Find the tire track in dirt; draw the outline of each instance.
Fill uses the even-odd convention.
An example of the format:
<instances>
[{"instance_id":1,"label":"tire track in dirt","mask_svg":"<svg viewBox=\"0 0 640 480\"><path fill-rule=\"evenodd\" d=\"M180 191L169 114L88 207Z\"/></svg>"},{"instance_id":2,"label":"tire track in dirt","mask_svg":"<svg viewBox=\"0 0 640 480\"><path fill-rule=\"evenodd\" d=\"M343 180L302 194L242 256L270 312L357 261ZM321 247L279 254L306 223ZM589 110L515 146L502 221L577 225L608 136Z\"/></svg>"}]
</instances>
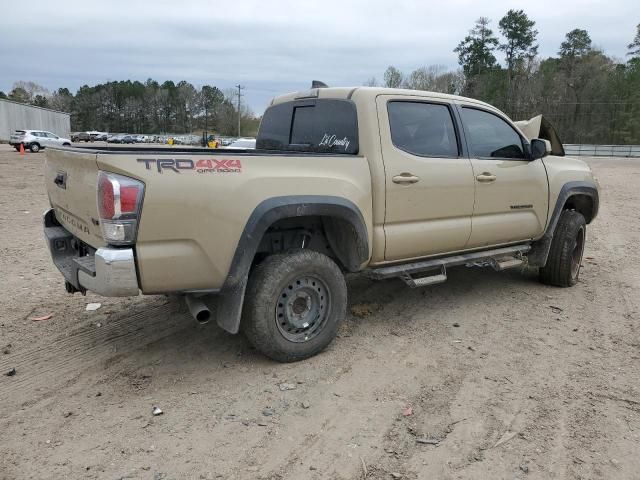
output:
<instances>
[{"instance_id":1,"label":"tire track in dirt","mask_svg":"<svg viewBox=\"0 0 640 480\"><path fill-rule=\"evenodd\" d=\"M7 358L0 358L0 372L15 367L18 373L0 389L0 403L11 406L32 404L48 392L53 391L62 384L69 382L70 377L78 375L91 366L108 360L117 355L123 355L186 328L191 318L173 302L164 302L159 305L155 299L154 304L147 306L142 305L134 307L132 312L126 314L110 315L99 328L93 322L65 336L54 340L45 346L18 352Z\"/></svg>"}]
</instances>

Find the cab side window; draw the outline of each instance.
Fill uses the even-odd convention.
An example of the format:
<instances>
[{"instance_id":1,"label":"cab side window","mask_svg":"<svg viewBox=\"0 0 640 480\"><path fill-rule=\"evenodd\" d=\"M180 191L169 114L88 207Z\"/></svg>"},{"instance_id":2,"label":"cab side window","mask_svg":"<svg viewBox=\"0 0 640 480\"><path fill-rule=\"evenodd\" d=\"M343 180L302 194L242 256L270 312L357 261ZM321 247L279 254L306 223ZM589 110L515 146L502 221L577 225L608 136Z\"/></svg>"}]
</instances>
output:
<instances>
[{"instance_id":1,"label":"cab side window","mask_svg":"<svg viewBox=\"0 0 640 480\"><path fill-rule=\"evenodd\" d=\"M462 107L462 118L467 136L467 142L471 155L477 158L502 158L525 159L526 157L521 136L505 121L494 114L474 108Z\"/></svg>"},{"instance_id":2,"label":"cab side window","mask_svg":"<svg viewBox=\"0 0 640 480\"><path fill-rule=\"evenodd\" d=\"M397 148L417 156L438 157L459 157L459 150L456 134L450 110L447 105L420 102L402 101L390 101L388 105L388 111L392 141Z\"/></svg>"}]
</instances>

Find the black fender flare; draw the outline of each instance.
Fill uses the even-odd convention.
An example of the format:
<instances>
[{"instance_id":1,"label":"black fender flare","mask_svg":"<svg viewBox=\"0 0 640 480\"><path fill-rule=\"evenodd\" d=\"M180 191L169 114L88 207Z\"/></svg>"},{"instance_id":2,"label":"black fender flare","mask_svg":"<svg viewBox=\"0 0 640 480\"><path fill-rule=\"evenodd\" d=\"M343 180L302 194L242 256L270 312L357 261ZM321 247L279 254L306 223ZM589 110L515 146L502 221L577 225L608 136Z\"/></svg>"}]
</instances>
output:
<instances>
[{"instance_id":1,"label":"black fender flare","mask_svg":"<svg viewBox=\"0 0 640 480\"><path fill-rule=\"evenodd\" d=\"M592 214L588 222L592 221L597 215L599 207L599 196L598 189L595 183L584 181L575 181L564 184L560 191L545 232L542 237L533 243L531 249L527 255L529 265L534 266L543 267L546 263L555 231L556 226L567 200L572 196L577 195L585 195L591 197L593 204Z\"/></svg>"},{"instance_id":2,"label":"black fender flare","mask_svg":"<svg viewBox=\"0 0 640 480\"><path fill-rule=\"evenodd\" d=\"M254 209L245 226L235 251L227 277L219 293L216 308L217 324L229 333L237 333L239 329L245 292L252 262L264 233L275 222L282 219L306 216L320 216L340 219L346 221L353 227L358 240L356 248L357 258L353 259L347 267L350 270L355 270L369 258L369 241L365 221L358 207L351 201L341 197L317 195L277 196L264 200Z\"/></svg>"}]
</instances>

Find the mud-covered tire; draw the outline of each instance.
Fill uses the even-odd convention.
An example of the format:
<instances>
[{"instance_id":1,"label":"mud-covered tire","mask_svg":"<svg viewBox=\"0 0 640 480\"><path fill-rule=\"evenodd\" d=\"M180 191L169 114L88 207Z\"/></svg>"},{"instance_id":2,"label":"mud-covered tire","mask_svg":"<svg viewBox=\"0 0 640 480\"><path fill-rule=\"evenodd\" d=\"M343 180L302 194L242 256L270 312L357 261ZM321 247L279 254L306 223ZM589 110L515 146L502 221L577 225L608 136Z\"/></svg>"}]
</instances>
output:
<instances>
[{"instance_id":1,"label":"mud-covered tire","mask_svg":"<svg viewBox=\"0 0 640 480\"><path fill-rule=\"evenodd\" d=\"M347 303L347 289L344 277L340 269L329 257L314 251L300 249L283 254L277 254L267 257L250 275L245 297L241 327L250 343L263 354L279 362L294 362L308 358L322 351L335 338L340 322L345 318Z\"/></svg>"},{"instance_id":2,"label":"mud-covered tire","mask_svg":"<svg viewBox=\"0 0 640 480\"><path fill-rule=\"evenodd\" d=\"M540 281L545 284L560 287L570 287L577 283L579 276L586 237L586 221L582 214L575 211L566 210L562 212L555 229L546 265L539 270Z\"/></svg>"}]
</instances>

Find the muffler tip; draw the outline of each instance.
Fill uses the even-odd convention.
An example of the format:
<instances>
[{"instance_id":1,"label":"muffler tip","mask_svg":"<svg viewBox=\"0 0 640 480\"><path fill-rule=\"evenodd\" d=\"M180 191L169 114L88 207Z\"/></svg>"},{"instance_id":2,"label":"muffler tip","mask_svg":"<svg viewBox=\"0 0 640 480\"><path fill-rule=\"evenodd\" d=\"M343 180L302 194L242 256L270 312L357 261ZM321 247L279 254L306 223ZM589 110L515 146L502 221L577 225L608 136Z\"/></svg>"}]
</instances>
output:
<instances>
[{"instance_id":1,"label":"muffler tip","mask_svg":"<svg viewBox=\"0 0 640 480\"><path fill-rule=\"evenodd\" d=\"M191 314L195 320L201 324L206 323L210 321L212 315L210 310L201 298L192 295L188 295L184 298Z\"/></svg>"},{"instance_id":2,"label":"muffler tip","mask_svg":"<svg viewBox=\"0 0 640 480\"><path fill-rule=\"evenodd\" d=\"M200 323L207 323L210 319L211 318L211 314L209 310L202 310L198 312L197 312L195 316L195 319Z\"/></svg>"}]
</instances>

